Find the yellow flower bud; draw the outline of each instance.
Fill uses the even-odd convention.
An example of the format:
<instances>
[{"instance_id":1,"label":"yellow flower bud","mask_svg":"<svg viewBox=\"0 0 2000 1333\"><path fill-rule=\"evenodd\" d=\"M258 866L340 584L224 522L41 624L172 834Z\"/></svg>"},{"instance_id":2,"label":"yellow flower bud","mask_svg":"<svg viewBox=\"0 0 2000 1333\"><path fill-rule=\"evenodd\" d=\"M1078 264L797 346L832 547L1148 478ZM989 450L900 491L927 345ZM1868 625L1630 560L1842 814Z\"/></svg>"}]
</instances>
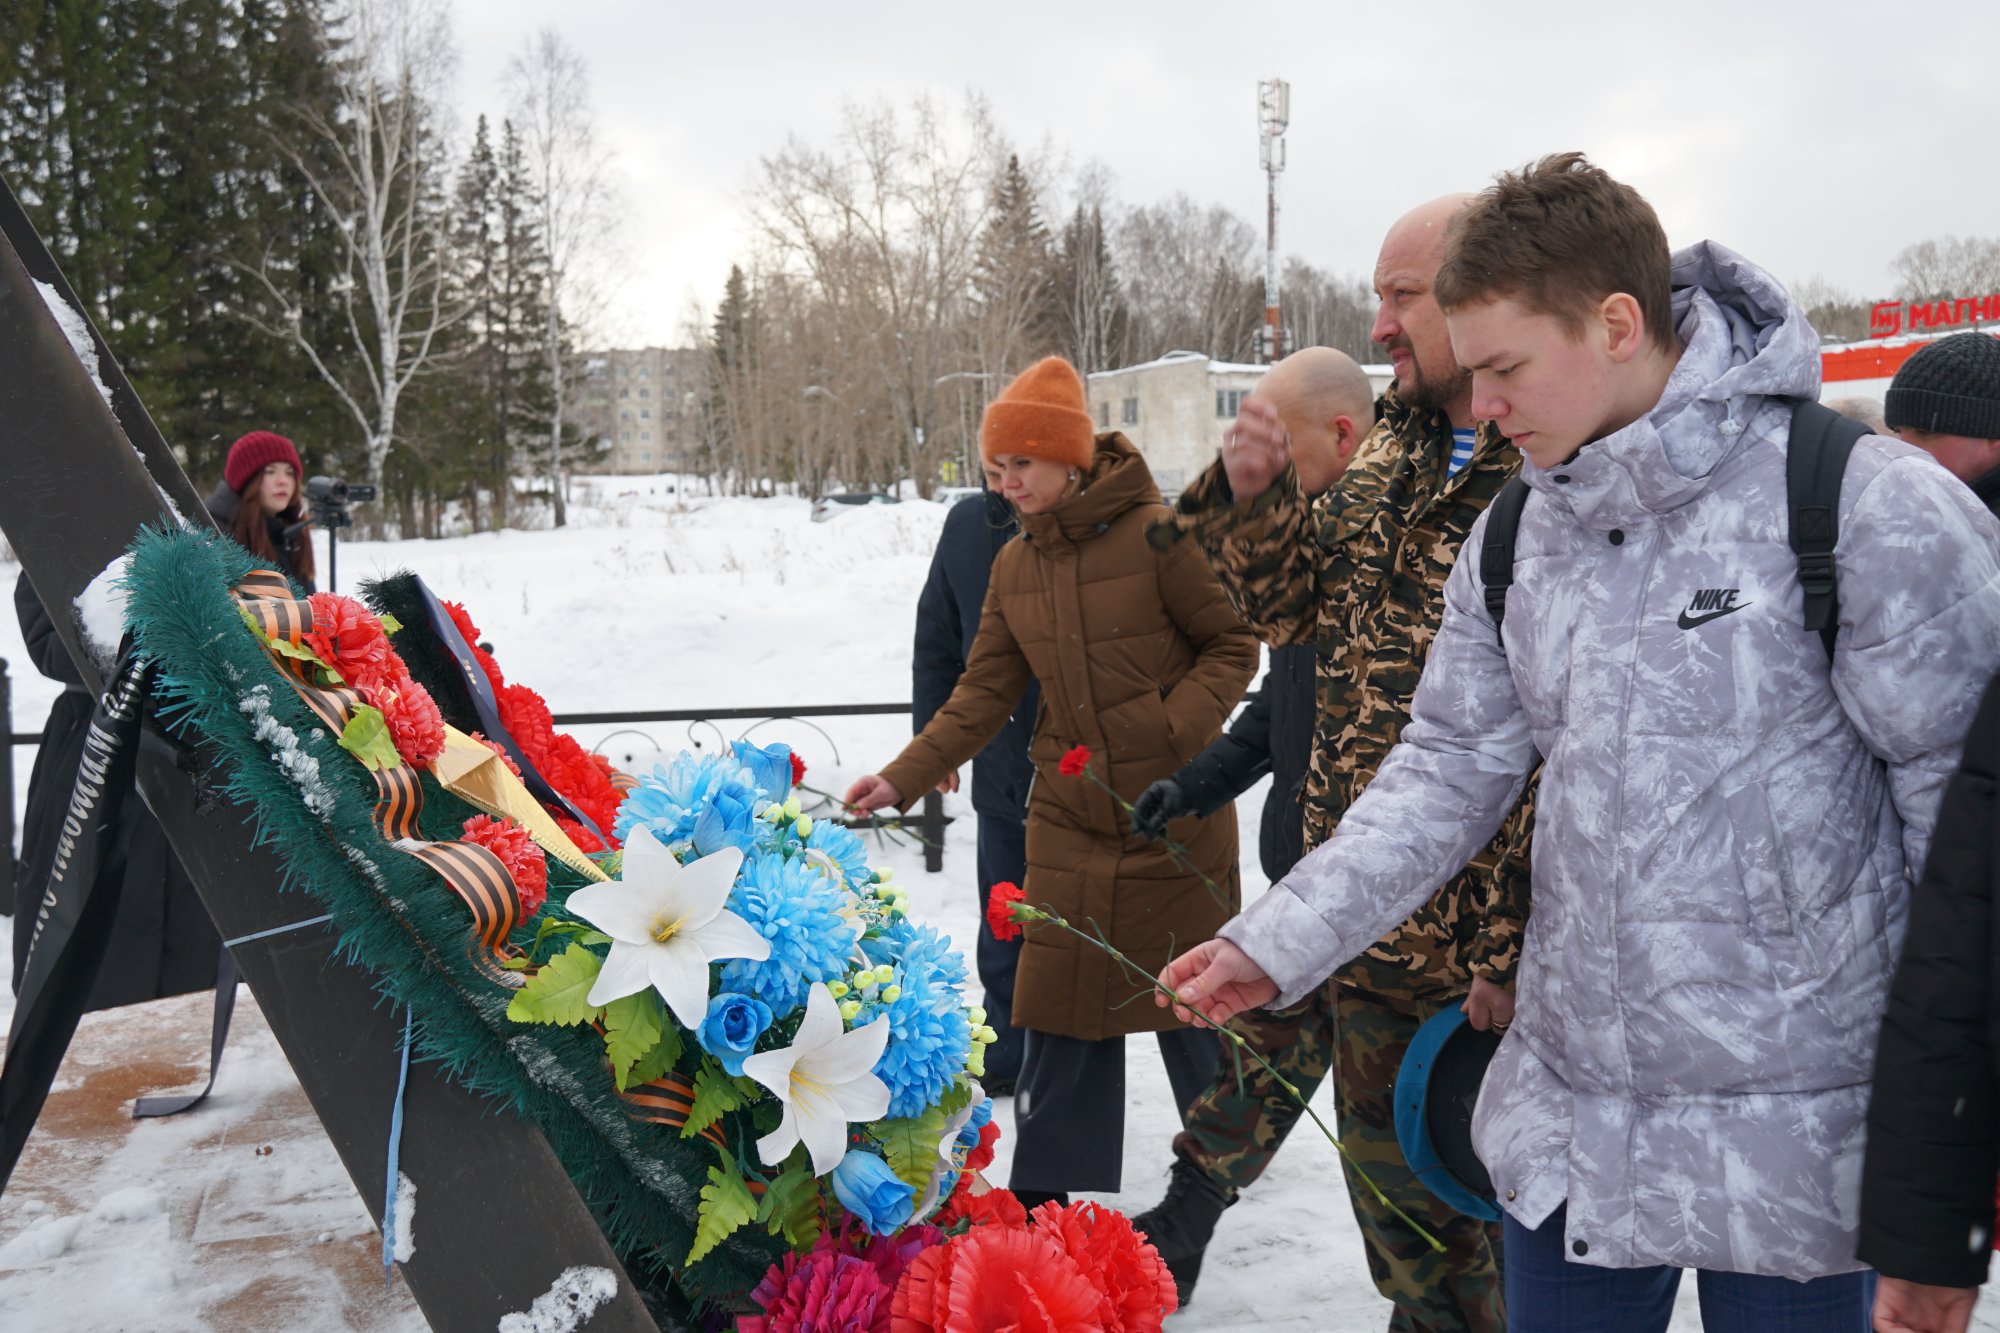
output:
<instances>
[{"instance_id":1,"label":"yellow flower bud","mask_svg":"<svg viewBox=\"0 0 2000 1333\"><path fill-rule=\"evenodd\" d=\"M801 806L797 794L792 794L783 804L782 809L786 818L796 819L800 816Z\"/></svg>"},{"instance_id":2,"label":"yellow flower bud","mask_svg":"<svg viewBox=\"0 0 2000 1333\"><path fill-rule=\"evenodd\" d=\"M775 823L783 817L783 808L780 804L773 802L765 807L760 816L764 820Z\"/></svg>"},{"instance_id":3,"label":"yellow flower bud","mask_svg":"<svg viewBox=\"0 0 2000 1333\"><path fill-rule=\"evenodd\" d=\"M885 1003L893 1004L899 999L902 993L900 986L892 984L885 987L882 992L882 998Z\"/></svg>"},{"instance_id":4,"label":"yellow flower bud","mask_svg":"<svg viewBox=\"0 0 2000 1333\"><path fill-rule=\"evenodd\" d=\"M967 1063L967 1072L976 1077L983 1076L985 1072L985 1049L983 1045L975 1044L969 1048Z\"/></svg>"},{"instance_id":5,"label":"yellow flower bud","mask_svg":"<svg viewBox=\"0 0 2000 1333\"><path fill-rule=\"evenodd\" d=\"M862 1007L859 1001L850 999L840 1004L840 1012L843 1019L851 1021L858 1015Z\"/></svg>"},{"instance_id":6,"label":"yellow flower bud","mask_svg":"<svg viewBox=\"0 0 2000 1333\"><path fill-rule=\"evenodd\" d=\"M997 1031L989 1025L980 1025L973 1033L974 1038L982 1045L993 1043L997 1041Z\"/></svg>"},{"instance_id":7,"label":"yellow flower bud","mask_svg":"<svg viewBox=\"0 0 2000 1333\"><path fill-rule=\"evenodd\" d=\"M795 821L794 827L798 836L803 839L810 835L813 825L813 821L809 816L799 815Z\"/></svg>"},{"instance_id":8,"label":"yellow flower bud","mask_svg":"<svg viewBox=\"0 0 2000 1333\"><path fill-rule=\"evenodd\" d=\"M986 1024L988 1016L986 1011L983 1007L974 1005L968 1011L968 1018L971 1025L977 1027Z\"/></svg>"},{"instance_id":9,"label":"yellow flower bud","mask_svg":"<svg viewBox=\"0 0 2000 1333\"><path fill-rule=\"evenodd\" d=\"M879 881L886 882L893 878L893 868L886 866L878 868L875 872Z\"/></svg>"},{"instance_id":10,"label":"yellow flower bud","mask_svg":"<svg viewBox=\"0 0 2000 1333\"><path fill-rule=\"evenodd\" d=\"M828 983L828 989L831 996L837 1000L846 996L851 989L844 981L834 980Z\"/></svg>"}]
</instances>

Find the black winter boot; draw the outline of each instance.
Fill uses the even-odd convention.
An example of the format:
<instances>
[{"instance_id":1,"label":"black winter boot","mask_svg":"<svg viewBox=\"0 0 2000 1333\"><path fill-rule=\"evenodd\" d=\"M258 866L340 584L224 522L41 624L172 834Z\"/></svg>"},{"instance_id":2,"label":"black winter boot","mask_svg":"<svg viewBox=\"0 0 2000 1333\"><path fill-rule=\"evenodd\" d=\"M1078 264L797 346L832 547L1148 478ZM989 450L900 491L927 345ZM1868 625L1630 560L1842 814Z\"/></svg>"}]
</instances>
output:
<instances>
[{"instance_id":1,"label":"black winter boot","mask_svg":"<svg viewBox=\"0 0 2000 1333\"><path fill-rule=\"evenodd\" d=\"M1159 1205L1132 1218L1132 1225L1153 1244L1175 1280L1181 1308L1189 1304L1206 1249L1222 1212L1237 1201L1237 1192L1217 1184L1202 1168L1186 1158L1176 1157L1166 1196Z\"/></svg>"}]
</instances>

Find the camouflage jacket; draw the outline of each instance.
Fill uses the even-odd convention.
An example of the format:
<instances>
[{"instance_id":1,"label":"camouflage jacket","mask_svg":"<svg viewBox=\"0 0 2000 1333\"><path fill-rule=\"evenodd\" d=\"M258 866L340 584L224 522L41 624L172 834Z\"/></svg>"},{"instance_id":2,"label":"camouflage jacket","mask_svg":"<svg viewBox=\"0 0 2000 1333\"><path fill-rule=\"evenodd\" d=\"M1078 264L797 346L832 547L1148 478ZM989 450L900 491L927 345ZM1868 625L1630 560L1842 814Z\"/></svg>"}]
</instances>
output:
<instances>
[{"instance_id":1,"label":"camouflage jacket","mask_svg":"<svg viewBox=\"0 0 2000 1333\"><path fill-rule=\"evenodd\" d=\"M1305 846L1324 843L1392 748L1406 723L1422 668L1443 614L1443 587L1463 540L1487 505L1520 466L1520 456L1490 424L1481 424L1474 459L1455 476L1445 476L1453 438L1443 413L1420 414L1402 404L1393 385L1377 403L1377 421L1340 483L1308 505L1291 470L1252 503L1234 504L1219 461L1181 495L1166 541L1190 533L1205 552L1239 615L1269 644L1315 643L1317 655L1317 728L1305 791ZM1341 981L1382 996L1440 1000L1465 993L1475 974L1504 985L1512 980L1528 908L1530 803L1526 798L1495 839L1404 923L1335 975Z\"/></svg>"}]
</instances>

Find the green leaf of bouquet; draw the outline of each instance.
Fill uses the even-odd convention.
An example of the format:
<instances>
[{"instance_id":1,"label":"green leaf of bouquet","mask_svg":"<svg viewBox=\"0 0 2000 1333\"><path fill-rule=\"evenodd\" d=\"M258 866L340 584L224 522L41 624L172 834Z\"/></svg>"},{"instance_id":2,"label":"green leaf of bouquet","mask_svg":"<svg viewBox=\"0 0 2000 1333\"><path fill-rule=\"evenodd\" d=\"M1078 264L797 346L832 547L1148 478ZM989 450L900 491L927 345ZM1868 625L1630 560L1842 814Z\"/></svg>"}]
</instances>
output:
<instances>
[{"instance_id":1,"label":"green leaf of bouquet","mask_svg":"<svg viewBox=\"0 0 2000 1333\"><path fill-rule=\"evenodd\" d=\"M283 656L315 665L328 678L324 683L334 685L344 684L344 680L335 668L323 660L311 649L303 645L295 645L286 640L269 637L248 610L238 606L239 613L246 625L263 646Z\"/></svg>"},{"instance_id":2,"label":"green leaf of bouquet","mask_svg":"<svg viewBox=\"0 0 2000 1333\"><path fill-rule=\"evenodd\" d=\"M352 753L371 771L399 766L401 760L380 710L368 705L360 705L353 710L338 739L338 745Z\"/></svg>"},{"instance_id":3,"label":"green leaf of bouquet","mask_svg":"<svg viewBox=\"0 0 2000 1333\"><path fill-rule=\"evenodd\" d=\"M939 1164L938 1149L948 1117L935 1105L919 1115L880 1122L869 1133L883 1146L885 1159L899 1178L921 1193L928 1185L933 1169Z\"/></svg>"},{"instance_id":4,"label":"green leaf of bouquet","mask_svg":"<svg viewBox=\"0 0 2000 1333\"><path fill-rule=\"evenodd\" d=\"M627 1075L626 1086L634 1086L654 1081L664 1076L680 1059L683 1048L682 1033L671 1020L665 1022L660 1041L636 1059Z\"/></svg>"},{"instance_id":5,"label":"green leaf of bouquet","mask_svg":"<svg viewBox=\"0 0 2000 1333\"><path fill-rule=\"evenodd\" d=\"M754 1219L757 1211L756 1203L733 1158L726 1148L718 1147L723 1165L709 1167L708 1174L710 1183L702 1187L694 1243L686 1258L689 1265L698 1262L731 1234Z\"/></svg>"},{"instance_id":6,"label":"green leaf of bouquet","mask_svg":"<svg viewBox=\"0 0 2000 1333\"><path fill-rule=\"evenodd\" d=\"M665 1026L665 1011L657 992L648 988L605 1005L604 1016L606 1053L612 1063L617 1089L622 1092L629 1086L631 1069L635 1062L660 1042Z\"/></svg>"},{"instance_id":7,"label":"green leaf of bouquet","mask_svg":"<svg viewBox=\"0 0 2000 1333\"><path fill-rule=\"evenodd\" d=\"M808 1248L817 1240L821 1225L819 1180L811 1172L809 1161L789 1158L786 1167L768 1186L758 1205L757 1221L765 1225L772 1235L782 1235L789 1244L798 1249Z\"/></svg>"},{"instance_id":8,"label":"green leaf of bouquet","mask_svg":"<svg viewBox=\"0 0 2000 1333\"><path fill-rule=\"evenodd\" d=\"M389 613L385 612L379 614L378 618L385 634L392 636L402 630L403 625L396 617Z\"/></svg>"},{"instance_id":9,"label":"green leaf of bouquet","mask_svg":"<svg viewBox=\"0 0 2000 1333\"><path fill-rule=\"evenodd\" d=\"M937 1108L947 1120L969 1105L971 1100L971 1088L962 1078L945 1091L937 1103Z\"/></svg>"},{"instance_id":10,"label":"green leaf of bouquet","mask_svg":"<svg viewBox=\"0 0 2000 1333\"><path fill-rule=\"evenodd\" d=\"M706 1130L724 1115L748 1103L740 1088L712 1059L704 1061L696 1076L692 1104L687 1122L681 1129L681 1138L692 1138Z\"/></svg>"},{"instance_id":11,"label":"green leaf of bouquet","mask_svg":"<svg viewBox=\"0 0 2000 1333\"><path fill-rule=\"evenodd\" d=\"M573 945L541 968L510 1000L506 1013L508 1018L518 1022L571 1026L590 1021L600 1012L599 1007L588 1003L587 996L602 966L602 960L581 945Z\"/></svg>"}]
</instances>

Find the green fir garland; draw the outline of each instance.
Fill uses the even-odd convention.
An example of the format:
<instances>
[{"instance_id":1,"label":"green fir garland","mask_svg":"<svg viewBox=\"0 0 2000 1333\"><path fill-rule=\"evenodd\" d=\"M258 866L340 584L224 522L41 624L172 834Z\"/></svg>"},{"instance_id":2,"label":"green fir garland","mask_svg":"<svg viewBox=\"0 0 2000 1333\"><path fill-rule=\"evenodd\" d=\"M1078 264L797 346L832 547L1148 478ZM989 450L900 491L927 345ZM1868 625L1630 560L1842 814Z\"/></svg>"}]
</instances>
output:
<instances>
[{"instance_id":1,"label":"green fir garland","mask_svg":"<svg viewBox=\"0 0 2000 1333\"><path fill-rule=\"evenodd\" d=\"M593 1028L516 1024L504 1016L511 994L479 975L466 956L469 914L431 870L383 841L372 821L375 783L357 760L336 745L244 626L229 591L254 567L247 553L211 532L148 530L136 540L127 584L129 622L141 651L155 661L162 708L202 735L221 775L220 789L255 821L257 841L274 845L287 873L280 890L310 894L340 931L340 953L368 969L385 1001L415 1012L414 1052L474 1091L538 1126L635 1280L694 1300L734 1307L787 1247L759 1226L736 1230L693 1265L681 1263L695 1242L700 1193L718 1159L712 1144L630 1118L606 1068L604 1042ZM254 732L260 708L298 738L299 752L317 763L319 814L308 809L303 788ZM424 774L421 831L426 840L450 840L474 811ZM563 903L583 878L549 858L550 906ZM523 950L533 946L539 921L531 917L512 938ZM698 1066L696 1050L682 1064L691 1075Z\"/></svg>"}]
</instances>

